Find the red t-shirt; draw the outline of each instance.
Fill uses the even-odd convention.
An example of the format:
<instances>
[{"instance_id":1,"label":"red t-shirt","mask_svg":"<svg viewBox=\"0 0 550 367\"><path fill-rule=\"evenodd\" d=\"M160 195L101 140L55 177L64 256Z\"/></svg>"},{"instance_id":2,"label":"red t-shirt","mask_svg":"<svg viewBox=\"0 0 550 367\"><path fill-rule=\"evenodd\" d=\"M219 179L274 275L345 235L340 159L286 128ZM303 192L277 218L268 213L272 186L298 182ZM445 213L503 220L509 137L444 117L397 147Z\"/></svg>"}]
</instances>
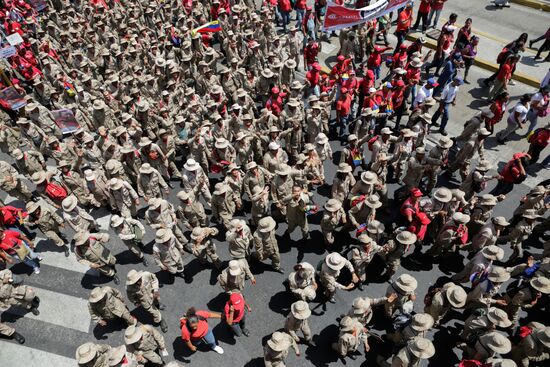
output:
<instances>
[{"instance_id":1,"label":"red t-shirt","mask_svg":"<svg viewBox=\"0 0 550 367\"><path fill-rule=\"evenodd\" d=\"M537 133L535 137L532 139L531 143L537 146L541 147L545 147L549 144L550 134L550 130L545 128Z\"/></svg>"},{"instance_id":2,"label":"red t-shirt","mask_svg":"<svg viewBox=\"0 0 550 367\"><path fill-rule=\"evenodd\" d=\"M292 6L290 2L290 0L280 0L278 1L279 9L282 11L289 12L292 10Z\"/></svg>"},{"instance_id":3,"label":"red t-shirt","mask_svg":"<svg viewBox=\"0 0 550 367\"><path fill-rule=\"evenodd\" d=\"M360 91L365 94L366 94L371 87L374 87L374 76L373 72L369 70L368 73L372 75L371 77L365 77L362 79L361 80L359 84Z\"/></svg>"},{"instance_id":4,"label":"red t-shirt","mask_svg":"<svg viewBox=\"0 0 550 367\"><path fill-rule=\"evenodd\" d=\"M430 0L423 0L420 4L418 12L424 14L429 13L431 7L430 2Z\"/></svg>"},{"instance_id":5,"label":"red t-shirt","mask_svg":"<svg viewBox=\"0 0 550 367\"><path fill-rule=\"evenodd\" d=\"M509 183L513 183L517 180L516 179L520 177L521 173L520 169L518 168L516 163L515 160L511 160L513 161L508 162L504 168L501 174L504 181Z\"/></svg>"},{"instance_id":6,"label":"red t-shirt","mask_svg":"<svg viewBox=\"0 0 550 367\"><path fill-rule=\"evenodd\" d=\"M337 102L336 109L340 116L348 116L350 112L351 108L352 96L349 94L347 94L344 100L341 99Z\"/></svg>"},{"instance_id":7,"label":"red t-shirt","mask_svg":"<svg viewBox=\"0 0 550 367\"><path fill-rule=\"evenodd\" d=\"M228 319L230 310L230 306L232 305L234 310L233 313L233 323L238 323L243 319L245 312L245 301L242 294L235 293L231 295L232 300L232 304L228 301L224 308L224 312L226 320Z\"/></svg>"},{"instance_id":8,"label":"red t-shirt","mask_svg":"<svg viewBox=\"0 0 550 367\"><path fill-rule=\"evenodd\" d=\"M22 241L20 233L14 230L5 230L4 235L0 243L0 249L4 250L9 253L7 254L12 254L14 253L13 248L20 244Z\"/></svg>"},{"instance_id":9,"label":"red t-shirt","mask_svg":"<svg viewBox=\"0 0 550 367\"><path fill-rule=\"evenodd\" d=\"M295 6L296 9L306 9L307 4L307 0L297 0Z\"/></svg>"},{"instance_id":10,"label":"red t-shirt","mask_svg":"<svg viewBox=\"0 0 550 367\"><path fill-rule=\"evenodd\" d=\"M405 200L400 209L400 213L404 216L406 217L409 215L411 215L413 219L415 218L415 214L419 211L419 204L418 200L413 204L411 199L409 196L409 198Z\"/></svg>"},{"instance_id":11,"label":"red t-shirt","mask_svg":"<svg viewBox=\"0 0 550 367\"><path fill-rule=\"evenodd\" d=\"M512 71L512 67L510 64L506 63L507 64L504 64L497 75L497 77L496 78L501 81L508 80L510 79Z\"/></svg>"},{"instance_id":12,"label":"red t-shirt","mask_svg":"<svg viewBox=\"0 0 550 367\"><path fill-rule=\"evenodd\" d=\"M310 65L316 62L318 53L319 53L319 44L315 42L314 44L308 45L304 48L304 56L308 65Z\"/></svg>"},{"instance_id":13,"label":"red t-shirt","mask_svg":"<svg viewBox=\"0 0 550 367\"><path fill-rule=\"evenodd\" d=\"M391 98L394 111L395 110L400 107L403 103L404 99L404 89L397 89L392 93Z\"/></svg>"},{"instance_id":14,"label":"red t-shirt","mask_svg":"<svg viewBox=\"0 0 550 367\"><path fill-rule=\"evenodd\" d=\"M306 73L306 78L309 82L311 86L312 87L316 86L319 84L320 80L320 74L318 71L314 70L311 70Z\"/></svg>"},{"instance_id":15,"label":"red t-shirt","mask_svg":"<svg viewBox=\"0 0 550 367\"><path fill-rule=\"evenodd\" d=\"M18 213L21 212L22 217L25 217L25 213L23 213L22 209L12 206L7 205L5 206L0 208L0 223L4 225L5 226L11 226L17 223L18 219Z\"/></svg>"},{"instance_id":16,"label":"red t-shirt","mask_svg":"<svg viewBox=\"0 0 550 367\"><path fill-rule=\"evenodd\" d=\"M432 9L436 10L440 10L444 7L444 3L448 0L434 0L432 4Z\"/></svg>"},{"instance_id":17,"label":"red t-shirt","mask_svg":"<svg viewBox=\"0 0 550 367\"><path fill-rule=\"evenodd\" d=\"M183 320L181 323L181 336L184 341L196 341L201 339L208 333L209 327L206 319L208 318L210 313L207 311L196 311L196 315L200 316L206 320L199 319L197 329L190 333L190 331L187 327L186 323Z\"/></svg>"},{"instance_id":18,"label":"red t-shirt","mask_svg":"<svg viewBox=\"0 0 550 367\"><path fill-rule=\"evenodd\" d=\"M406 31L410 28L412 21L412 8L409 9L405 8L404 10L399 13L396 32L405 31Z\"/></svg>"}]
</instances>

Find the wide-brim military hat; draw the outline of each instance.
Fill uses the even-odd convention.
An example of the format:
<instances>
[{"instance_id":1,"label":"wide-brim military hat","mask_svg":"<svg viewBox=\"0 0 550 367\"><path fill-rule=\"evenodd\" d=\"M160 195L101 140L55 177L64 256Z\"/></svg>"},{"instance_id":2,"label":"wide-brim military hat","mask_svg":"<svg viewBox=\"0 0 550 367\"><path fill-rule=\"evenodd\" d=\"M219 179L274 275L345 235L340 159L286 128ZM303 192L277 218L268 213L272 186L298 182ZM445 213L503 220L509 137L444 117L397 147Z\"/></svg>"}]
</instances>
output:
<instances>
[{"instance_id":1,"label":"wide-brim military hat","mask_svg":"<svg viewBox=\"0 0 550 367\"><path fill-rule=\"evenodd\" d=\"M112 347L110 348L108 353L109 361L109 366L119 366L126 354L126 345L122 345L118 347Z\"/></svg>"},{"instance_id":2,"label":"wide-brim military hat","mask_svg":"<svg viewBox=\"0 0 550 367\"><path fill-rule=\"evenodd\" d=\"M461 286L455 285L446 290L446 297L450 304L455 308L460 308L464 307L467 298L467 294Z\"/></svg>"},{"instance_id":3,"label":"wide-brim military hat","mask_svg":"<svg viewBox=\"0 0 550 367\"><path fill-rule=\"evenodd\" d=\"M450 189L443 187L437 188L433 195L435 199L443 203L447 203L451 201L452 197L452 193Z\"/></svg>"},{"instance_id":4,"label":"wide-brim military hat","mask_svg":"<svg viewBox=\"0 0 550 367\"><path fill-rule=\"evenodd\" d=\"M512 325L512 321L509 318L507 313L503 310L495 307L491 307L488 311L487 314L487 318L488 318L490 322L499 327L506 328Z\"/></svg>"},{"instance_id":5,"label":"wide-brim military hat","mask_svg":"<svg viewBox=\"0 0 550 367\"><path fill-rule=\"evenodd\" d=\"M102 287L96 287L91 291L89 299L90 304L91 303L96 303L100 301L100 300L104 298L107 292L106 288Z\"/></svg>"},{"instance_id":6,"label":"wide-brim military hat","mask_svg":"<svg viewBox=\"0 0 550 367\"><path fill-rule=\"evenodd\" d=\"M127 276L126 285L132 285L139 281L140 280L142 276L142 272L138 271L134 269L132 269L128 272Z\"/></svg>"},{"instance_id":7,"label":"wide-brim military hat","mask_svg":"<svg viewBox=\"0 0 550 367\"><path fill-rule=\"evenodd\" d=\"M399 243L403 244L408 245L415 243L417 239L417 237L414 233L405 230L397 234L396 239Z\"/></svg>"},{"instance_id":8,"label":"wide-brim military hat","mask_svg":"<svg viewBox=\"0 0 550 367\"><path fill-rule=\"evenodd\" d=\"M82 345L78 347L75 354L75 358L78 364L82 365L86 364L94 359L97 354L97 348L95 344L90 342Z\"/></svg>"},{"instance_id":9,"label":"wide-brim military hat","mask_svg":"<svg viewBox=\"0 0 550 367\"><path fill-rule=\"evenodd\" d=\"M161 228L157 230L155 234L155 241L158 243L163 243L168 242L171 238L171 233L169 229L163 228Z\"/></svg>"},{"instance_id":10,"label":"wide-brim military hat","mask_svg":"<svg viewBox=\"0 0 550 367\"><path fill-rule=\"evenodd\" d=\"M276 228L276 224L275 220L271 217L269 216L261 219L258 223L258 230L263 233L266 233L271 231Z\"/></svg>"},{"instance_id":11,"label":"wide-brim military hat","mask_svg":"<svg viewBox=\"0 0 550 367\"><path fill-rule=\"evenodd\" d=\"M416 279L410 275L408 274L402 274L402 275L398 277L394 283L394 286L405 293L409 293L412 292L417 289L418 284Z\"/></svg>"},{"instance_id":12,"label":"wide-brim military hat","mask_svg":"<svg viewBox=\"0 0 550 367\"><path fill-rule=\"evenodd\" d=\"M268 346L273 350L277 352L280 352L285 350L289 348L291 344L289 338L282 332L278 332L278 331L273 333L271 337L267 342Z\"/></svg>"},{"instance_id":13,"label":"wide-brim military hat","mask_svg":"<svg viewBox=\"0 0 550 367\"><path fill-rule=\"evenodd\" d=\"M294 302L291 306L291 312L293 316L297 319L301 320L305 320L311 316L311 310L310 310L307 302L299 300L299 301Z\"/></svg>"},{"instance_id":14,"label":"wide-brim military hat","mask_svg":"<svg viewBox=\"0 0 550 367\"><path fill-rule=\"evenodd\" d=\"M510 279L510 274L505 268L497 266L493 266L490 270L487 276L487 277L491 282L498 283L502 283Z\"/></svg>"},{"instance_id":15,"label":"wide-brim military hat","mask_svg":"<svg viewBox=\"0 0 550 367\"><path fill-rule=\"evenodd\" d=\"M342 204L339 200L335 199L329 199L325 205L324 207L325 209L326 210L330 212L335 212L342 208Z\"/></svg>"},{"instance_id":16,"label":"wide-brim military hat","mask_svg":"<svg viewBox=\"0 0 550 367\"><path fill-rule=\"evenodd\" d=\"M550 292L550 279L547 278L543 276L539 276L530 280L530 285L535 289L545 294L549 294Z\"/></svg>"},{"instance_id":17,"label":"wide-brim military hat","mask_svg":"<svg viewBox=\"0 0 550 367\"><path fill-rule=\"evenodd\" d=\"M338 253L334 252L326 256L325 261L325 262L329 268L335 270L339 270L343 268L345 266L346 260L343 256Z\"/></svg>"},{"instance_id":18,"label":"wide-brim military hat","mask_svg":"<svg viewBox=\"0 0 550 367\"><path fill-rule=\"evenodd\" d=\"M504 253L503 249L495 245L491 245L484 247L481 251L483 256L488 259L491 260L500 260L504 257Z\"/></svg>"},{"instance_id":19,"label":"wide-brim military hat","mask_svg":"<svg viewBox=\"0 0 550 367\"><path fill-rule=\"evenodd\" d=\"M511 351L511 343L508 337L503 334L499 332L494 331L481 336L479 339L480 343L490 350L500 354L505 354Z\"/></svg>"},{"instance_id":20,"label":"wide-brim military hat","mask_svg":"<svg viewBox=\"0 0 550 367\"><path fill-rule=\"evenodd\" d=\"M135 325L129 325L125 331L124 336L125 343L128 345L133 344L139 341L143 336L143 334L140 327Z\"/></svg>"},{"instance_id":21,"label":"wide-brim military hat","mask_svg":"<svg viewBox=\"0 0 550 367\"><path fill-rule=\"evenodd\" d=\"M407 347L412 354L418 358L423 359L427 359L432 357L435 353L435 348L433 344L430 340L420 337L416 337L413 341L409 343Z\"/></svg>"},{"instance_id":22,"label":"wide-brim military hat","mask_svg":"<svg viewBox=\"0 0 550 367\"><path fill-rule=\"evenodd\" d=\"M413 316L410 324L412 329L420 332L428 330L432 327L434 323L434 319L430 314L424 313L418 313Z\"/></svg>"},{"instance_id":23,"label":"wide-brim military hat","mask_svg":"<svg viewBox=\"0 0 550 367\"><path fill-rule=\"evenodd\" d=\"M69 212L71 211L77 206L78 202L77 198L73 195L68 195L62 202L62 207L64 211Z\"/></svg>"}]
</instances>

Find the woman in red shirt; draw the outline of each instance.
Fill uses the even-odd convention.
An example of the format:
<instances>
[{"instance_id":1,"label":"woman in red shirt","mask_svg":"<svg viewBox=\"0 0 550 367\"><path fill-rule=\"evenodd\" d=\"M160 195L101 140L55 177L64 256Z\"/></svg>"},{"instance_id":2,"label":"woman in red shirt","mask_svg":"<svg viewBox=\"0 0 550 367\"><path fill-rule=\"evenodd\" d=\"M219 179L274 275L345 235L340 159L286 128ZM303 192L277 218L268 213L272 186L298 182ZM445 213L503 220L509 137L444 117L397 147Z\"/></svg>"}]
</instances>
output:
<instances>
[{"instance_id":1,"label":"woman in red shirt","mask_svg":"<svg viewBox=\"0 0 550 367\"><path fill-rule=\"evenodd\" d=\"M429 25L428 21L428 17L431 7L431 0L421 0L417 15L417 19L413 27L414 30L418 29L419 25L420 25L420 21L422 21L422 32L426 31Z\"/></svg>"},{"instance_id":2,"label":"woman in red shirt","mask_svg":"<svg viewBox=\"0 0 550 367\"><path fill-rule=\"evenodd\" d=\"M194 308L189 308L186 313L185 317L180 319L181 335L182 339L193 353L197 350L196 346L203 343L209 346L211 349L219 354L223 354L224 350L217 343L212 331L209 327L207 319L212 318L220 319L222 314L203 310L197 310Z\"/></svg>"},{"instance_id":3,"label":"woman in red shirt","mask_svg":"<svg viewBox=\"0 0 550 367\"><path fill-rule=\"evenodd\" d=\"M239 291L235 291L235 292L231 294L224 308L224 317L227 323L231 328L235 336L239 337L243 335L249 336L249 331L245 325L245 309L247 312L251 312L251 308L246 302L243 296Z\"/></svg>"},{"instance_id":4,"label":"woman in red shirt","mask_svg":"<svg viewBox=\"0 0 550 367\"><path fill-rule=\"evenodd\" d=\"M489 99L492 99L503 90L506 90L516 64L520 57L514 55L510 55L504 64L500 69L497 75L495 83L492 90L489 94Z\"/></svg>"},{"instance_id":5,"label":"woman in red shirt","mask_svg":"<svg viewBox=\"0 0 550 367\"><path fill-rule=\"evenodd\" d=\"M401 45L410 29L412 23L413 17L413 9L411 3L407 3L406 7L399 13L397 23L397 27L395 33L397 38L397 42L396 47L394 52L398 51Z\"/></svg>"},{"instance_id":6,"label":"woman in red shirt","mask_svg":"<svg viewBox=\"0 0 550 367\"><path fill-rule=\"evenodd\" d=\"M510 98L508 92L501 92L495 99L495 100L490 107L490 110L494 113L494 117L490 119L486 122L486 129L492 133L494 132L494 127L497 123L501 121L505 113L507 104Z\"/></svg>"},{"instance_id":7,"label":"woman in red shirt","mask_svg":"<svg viewBox=\"0 0 550 367\"><path fill-rule=\"evenodd\" d=\"M34 245L32 241L17 230L0 230L0 259L10 264L14 262L13 258L17 258L28 266L32 268L35 274L39 274L40 270L38 265L38 261L42 260L42 257L34 252Z\"/></svg>"}]
</instances>

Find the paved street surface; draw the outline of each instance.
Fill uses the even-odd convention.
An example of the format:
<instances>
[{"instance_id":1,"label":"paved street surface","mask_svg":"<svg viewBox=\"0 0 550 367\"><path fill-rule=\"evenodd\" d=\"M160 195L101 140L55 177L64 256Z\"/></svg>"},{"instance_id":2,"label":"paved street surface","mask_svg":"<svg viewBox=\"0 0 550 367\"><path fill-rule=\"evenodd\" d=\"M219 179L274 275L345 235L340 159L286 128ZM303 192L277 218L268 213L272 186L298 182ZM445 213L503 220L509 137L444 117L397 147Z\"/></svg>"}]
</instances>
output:
<instances>
[{"instance_id":1,"label":"paved street surface","mask_svg":"<svg viewBox=\"0 0 550 367\"><path fill-rule=\"evenodd\" d=\"M29 275L25 266L15 265L13 271L24 275L25 283L33 286L41 299L40 316L8 310L1 314L2 322L15 323L17 330L28 340L23 347L11 341L0 340L0 367L62 367L75 366L74 355L75 349L84 342L95 341L115 346L123 344L123 323L115 323L106 328L92 324L87 309L87 301L91 288L103 284L118 288L125 294L124 283L125 276L130 269L145 269L141 263L135 263L131 254L110 230L111 238L109 246L116 255L122 283L117 286L77 262L73 253L68 259L50 243L38 240L38 250L44 258L39 275ZM217 272L210 268L202 269L197 260L188 256L185 263L193 278L189 285L179 278L174 279L161 272L156 272L163 285L160 291L166 309L162 312L169 326L169 332L164 334L170 355L169 360L175 359L196 366L263 366L263 344L272 332L282 327L293 298L286 289L285 280L293 265L306 260L315 266L326 254L319 226L320 214L310 217L311 240L305 245L298 241L299 231L295 232L290 243L279 242L285 275L272 272L268 265L253 264L252 270L258 281L254 287L248 281L244 293L253 310L247 319L251 337L233 338L225 325L209 322L225 351L224 355L201 351L191 355L180 338L179 319L188 307L221 311L225 301L225 295L216 283ZM310 322L317 348L301 346L302 356L297 358L291 351L286 361L288 366L343 366L329 346L336 339L338 331L336 318L348 310L356 296L381 297L388 285L377 278L382 269L380 261L374 261L369 272L369 283L364 292L357 291L337 291L336 304L321 305L314 301L311 305L314 310ZM548 14L512 4L512 8L498 11L486 9L486 2L477 0L448 1L443 16L447 17L451 11L459 13L459 24L468 16L474 17L474 28L503 39L512 39L524 31L533 36L542 34L548 25ZM472 84L461 86L458 106L451 109L451 119L447 129L451 137L461 133L463 124L485 103L478 99L488 93L475 82L489 76L489 72L474 67L471 71ZM397 274L408 273L417 278L419 284L415 311L420 312L423 308L423 297L432 281L461 270L463 257L441 264L433 264L427 259L420 267L404 260ZM439 328L433 338L437 353L426 366L443 367L457 365L462 353L457 349L453 350L449 340L460 328L460 314L453 314L453 320ZM539 182L550 179L549 171L536 166L531 169L531 176L508 195L507 199L496 207L495 214L510 218L522 195ZM527 150L528 145L525 138L518 136L504 146L497 146L494 137L489 138L487 156L496 165L500 166L511 158L514 153ZM346 366L375 366L375 353L371 352L365 361L363 354L355 360L346 359ZM150 265L147 270L158 271L150 254L155 231L148 228L145 240ZM524 93L534 93L534 88L519 84L508 89L515 99ZM229 260L229 256L222 232L216 243L221 259ZM314 201L321 207L326 201L331 190L324 188L314 193ZM103 210L91 211L107 231L110 215ZM372 329L381 336L391 329L390 323L377 322ZM371 337L371 350L389 355L391 351ZM330 185L335 172L335 163L326 163L325 168L327 179ZM339 46L327 47L323 44L324 58L335 53ZM137 310L133 314L141 321L150 322L149 317ZM526 246L539 246L528 250L536 253L540 252L540 243L533 241ZM340 234L335 249L347 239L347 234ZM175 204L177 189L172 191L169 200ZM277 233L281 236L286 228L286 224L280 224ZM532 53L527 54L522 61L527 65ZM332 145L335 151L342 150L338 142ZM429 139L435 142L440 136L434 133ZM549 67L547 63L537 65L540 70ZM397 185L391 184L389 198ZM506 124L502 121L495 130L499 130ZM496 58L496 48L488 57ZM457 180L451 180L450 186L457 186ZM375 320L382 320L381 315L375 314ZM388 220L388 216L381 216L382 221ZM493 188L491 183L486 193ZM549 153L547 148L542 157Z\"/></svg>"}]
</instances>

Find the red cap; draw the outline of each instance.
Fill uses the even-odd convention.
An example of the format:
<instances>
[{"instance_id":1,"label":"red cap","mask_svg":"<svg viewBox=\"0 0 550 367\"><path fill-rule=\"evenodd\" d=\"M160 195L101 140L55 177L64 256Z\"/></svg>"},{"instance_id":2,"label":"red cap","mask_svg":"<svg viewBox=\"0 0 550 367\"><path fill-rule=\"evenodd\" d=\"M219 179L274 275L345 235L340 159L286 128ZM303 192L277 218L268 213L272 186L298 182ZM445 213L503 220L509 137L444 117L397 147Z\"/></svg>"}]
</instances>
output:
<instances>
[{"instance_id":1,"label":"red cap","mask_svg":"<svg viewBox=\"0 0 550 367\"><path fill-rule=\"evenodd\" d=\"M368 79L373 79L375 78L373 70L369 69L368 71L367 69L367 75Z\"/></svg>"},{"instance_id":2,"label":"red cap","mask_svg":"<svg viewBox=\"0 0 550 367\"><path fill-rule=\"evenodd\" d=\"M344 94L348 92L348 89L346 87L342 87L344 88L341 88L341 93Z\"/></svg>"},{"instance_id":3,"label":"red cap","mask_svg":"<svg viewBox=\"0 0 550 367\"><path fill-rule=\"evenodd\" d=\"M410 191L411 196L418 197L424 196L423 195L423 194L421 190L417 188L412 188Z\"/></svg>"},{"instance_id":4,"label":"red cap","mask_svg":"<svg viewBox=\"0 0 550 367\"><path fill-rule=\"evenodd\" d=\"M230 296L230 302L232 305L236 305L240 304L243 300L242 294L238 293L232 293Z\"/></svg>"},{"instance_id":5,"label":"red cap","mask_svg":"<svg viewBox=\"0 0 550 367\"><path fill-rule=\"evenodd\" d=\"M271 93L276 94L278 94L280 91L278 87L274 87L271 89Z\"/></svg>"},{"instance_id":6,"label":"red cap","mask_svg":"<svg viewBox=\"0 0 550 367\"><path fill-rule=\"evenodd\" d=\"M409 47L405 44L403 42L400 46L400 49L406 49Z\"/></svg>"},{"instance_id":7,"label":"red cap","mask_svg":"<svg viewBox=\"0 0 550 367\"><path fill-rule=\"evenodd\" d=\"M321 65L319 63L315 62L312 66L312 68L318 71L321 70Z\"/></svg>"},{"instance_id":8,"label":"red cap","mask_svg":"<svg viewBox=\"0 0 550 367\"><path fill-rule=\"evenodd\" d=\"M403 80L399 80L396 82L396 86L399 87L404 87L405 85L404 81Z\"/></svg>"},{"instance_id":9,"label":"red cap","mask_svg":"<svg viewBox=\"0 0 550 367\"><path fill-rule=\"evenodd\" d=\"M340 61L344 61L345 59L346 58L342 55L338 55L337 60Z\"/></svg>"}]
</instances>

